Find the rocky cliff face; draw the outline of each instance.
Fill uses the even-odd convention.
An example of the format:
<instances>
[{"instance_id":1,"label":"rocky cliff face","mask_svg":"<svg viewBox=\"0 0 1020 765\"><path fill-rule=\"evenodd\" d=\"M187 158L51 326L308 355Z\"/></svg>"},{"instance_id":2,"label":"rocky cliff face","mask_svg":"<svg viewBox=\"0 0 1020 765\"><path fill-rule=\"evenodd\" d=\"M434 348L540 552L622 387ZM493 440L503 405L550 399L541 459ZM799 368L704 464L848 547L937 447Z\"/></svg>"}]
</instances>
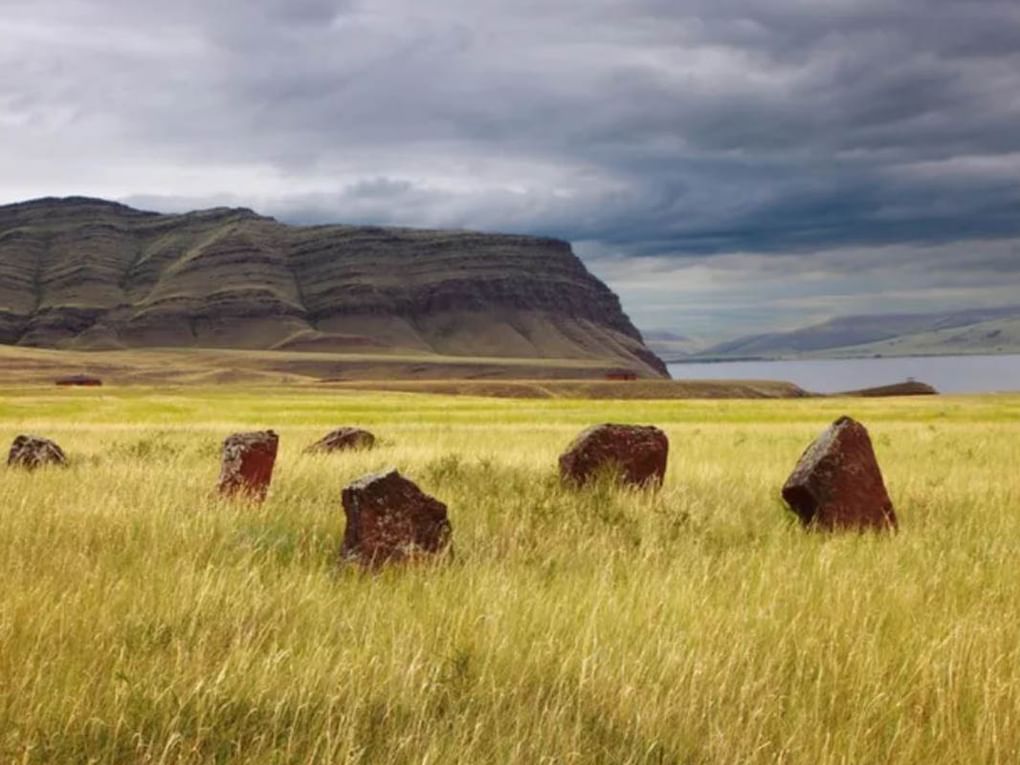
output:
<instances>
[{"instance_id":1,"label":"rocky cliff face","mask_svg":"<svg viewBox=\"0 0 1020 765\"><path fill-rule=\"evenodd\" d=\"M589 273L564 241L531 237L357 226L290 227L243 209L221 208L179 215L148 213L99 199L44 199L0 207L0 343L47 347L100 348L171 346L426 353L496 357L604 359L652 375L665 375L663 363L647 348L610 289Z\"/></svg>"}]
</instances>

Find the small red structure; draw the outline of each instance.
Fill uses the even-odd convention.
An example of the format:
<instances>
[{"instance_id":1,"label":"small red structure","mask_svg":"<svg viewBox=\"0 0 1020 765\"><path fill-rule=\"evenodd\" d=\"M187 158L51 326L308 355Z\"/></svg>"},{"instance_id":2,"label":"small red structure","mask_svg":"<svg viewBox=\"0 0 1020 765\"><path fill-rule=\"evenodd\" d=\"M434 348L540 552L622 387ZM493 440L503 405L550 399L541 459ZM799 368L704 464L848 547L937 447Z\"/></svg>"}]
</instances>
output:
<instances>
[{"instance_id":1,"label":"small red structure","mask_svg":"<svg viewBox=\"0 0 1020 765\"><path fill-rule=\"evenodd\" d=\"M96 377L82 374L78 374L61 377L56 380L56 385L61 386L74 386L95 387L102 386L102 380Z\"/></svg>"},{"instance_id":2,"label":"small red structure","mask_svg":"<svg viewBox=\"0 0 1020 765\"><path fill-rule=\"evenodd\" d=\"M634 381L638 379L636 372L624 369L615 369L609 371L606 375L606 380L615 381Z\"/></svg>"}]
</instances>

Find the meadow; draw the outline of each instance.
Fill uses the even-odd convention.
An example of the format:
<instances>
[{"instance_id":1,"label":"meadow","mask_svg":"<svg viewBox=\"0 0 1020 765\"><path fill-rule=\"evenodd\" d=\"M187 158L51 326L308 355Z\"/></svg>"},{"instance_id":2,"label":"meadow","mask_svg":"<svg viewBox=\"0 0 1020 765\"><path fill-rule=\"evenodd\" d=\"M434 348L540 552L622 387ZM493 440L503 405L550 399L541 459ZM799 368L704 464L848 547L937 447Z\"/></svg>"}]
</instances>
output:
<instances>
[{"instance_id":1,"label":"meadow","mask_svg":"<svg viewBox=\"0 0 1020 765\"><path fill-rule=\"evenodd\" d=\"M0 388L0 446L24 431L54 438L72 458L71 467L30 473L0 468L0 761L31 763L846 763L1012 763L1020 754L1020 396L714 401L509 400L396 393L221 386L76 390L29 387ZM784 509L778 491L805 446L841 413L868 425L901 523L897 536L805 533ZM449 505L456 554L449 563L364 574L336 562L344 524L339 492L350 479L392 465ZM656 493L605 486L569 492L557 482L556 457L582 426L605 421L656 424L668 433L672 452L665 486ZM223 502L214 495L221 442L232 431L269 427L281 434L281 451L270 496L262 506ZM382 442L368 452L307 456L301 449L339 424L367 426Z\"/></svg>"}]
</instances>

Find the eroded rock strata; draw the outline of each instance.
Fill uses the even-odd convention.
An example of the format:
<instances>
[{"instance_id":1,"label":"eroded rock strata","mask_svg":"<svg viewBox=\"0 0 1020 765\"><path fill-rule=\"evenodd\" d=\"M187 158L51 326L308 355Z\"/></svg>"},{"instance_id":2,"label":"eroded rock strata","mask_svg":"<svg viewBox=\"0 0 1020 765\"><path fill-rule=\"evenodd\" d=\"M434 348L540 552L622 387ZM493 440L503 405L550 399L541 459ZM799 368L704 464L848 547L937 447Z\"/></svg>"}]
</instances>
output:
<instances>
[{"instance_id":1,"label":"eroded rock strata","mask_svg":"<svg viewBox=\"0 0 1020 765\"><path fill-rule=\"evenodd\" d=\"M176 215L142 212L117 203L81 198L39 200L0 207L0 344L101 349L151 346L274 349L345 352L401 350L459 356L602 359L617 362L646 376L665 376L665 366L646 346L612 291L587 271L566 242L544 238L466 232L335 225L306 227L288 226L248 210L220 208Z\"/></svg>"}]
</instances>

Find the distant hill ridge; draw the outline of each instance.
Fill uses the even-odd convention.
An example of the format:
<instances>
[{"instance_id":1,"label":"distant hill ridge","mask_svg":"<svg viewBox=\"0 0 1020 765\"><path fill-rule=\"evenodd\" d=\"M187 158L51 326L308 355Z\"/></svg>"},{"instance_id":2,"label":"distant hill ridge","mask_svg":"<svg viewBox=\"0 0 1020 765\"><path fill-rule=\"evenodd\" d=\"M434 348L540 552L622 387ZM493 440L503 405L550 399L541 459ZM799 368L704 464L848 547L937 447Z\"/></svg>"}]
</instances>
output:
<instances>
[{"instance_id":1,"label":"distant hill ridge","mask_svg":"<svg viewBox=\"0 0 1020 765\"><path fill-rule=\"evenodd\" d=\"M879 355L929 355L1020 352L1020 305L939 313L863 315L840 317L791 331L750 335L702 349L689 358L706 359L813 357L861 357Z\"/></svg>"},{"instance_id":2,"label":"distant hill ridge","mask_svg":"<svg viewBox=\"0 0 1020 765\"><path fill-rule=\"evenodd\" d=\"M549 359L600 359L626 366L650 376L665 375L665 367L621 309L618 297L584 267L566 242L540 237L346 225L290 226L243 208L217 208L181 214L151 213L97 198L46 198L0 207L0 343L53 348L189 347L384 352L391 351Z\"/></svg>"}]
</instances>

